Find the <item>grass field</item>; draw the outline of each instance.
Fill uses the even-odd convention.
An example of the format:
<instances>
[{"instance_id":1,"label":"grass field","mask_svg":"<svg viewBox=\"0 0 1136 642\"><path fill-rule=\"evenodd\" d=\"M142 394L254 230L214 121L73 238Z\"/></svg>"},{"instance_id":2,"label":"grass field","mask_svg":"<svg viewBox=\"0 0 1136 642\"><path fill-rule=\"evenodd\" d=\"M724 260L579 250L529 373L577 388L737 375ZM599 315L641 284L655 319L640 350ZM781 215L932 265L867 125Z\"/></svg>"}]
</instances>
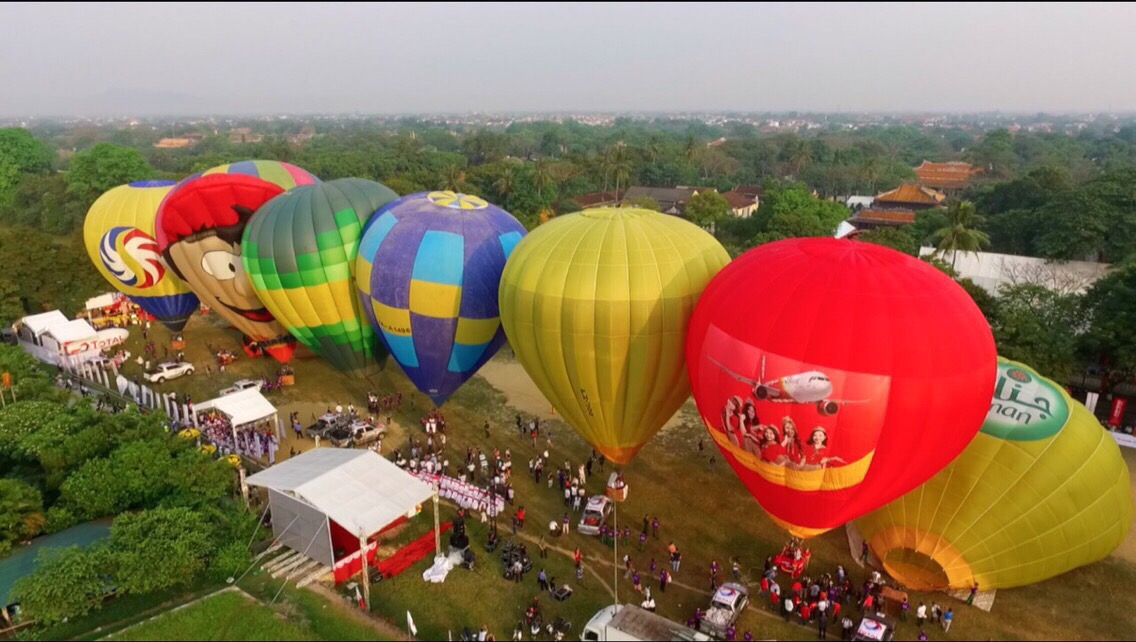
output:
<instances>
[{"instance_id":1,"label":"grass field","mask_svg":"<svg viewBox=\"0 0 1136 642\"><path fill-rule=\"evenodd\" d=\"M576 594L564 604L542 597L545 619L563 616L573 621L572 638L596 610L612 601L612 549L574 532L578 515L572 515L572 534L549 543L568 551L581 546L589 571L584 587L577 587L568 556L551 552L547 562L537 559L536 537L564 512L561 495L526 477L528 459L547 447L543 436L536 449L514 429L514 396L527 414L548 413L532 398L529 381L499 382L499 390L477 375L458 391L443 409L448 421L450 464L460 462L468 444L491 452L493 447L512 450L518 503L526 505L528 516L524 531L536 569L520 585L503 581L499 556L484 554L485 526L472 522L469 534L479 558L472 572L457 568L443 585L428 584L419 577L431 562L424 559L397 578L377 583L372 591L373 611L405 631L406 610L413 613L421 639L438 639L486 624L498 639L507 639L530 599L537 594L535 571L544 563L557 580L576 587ZM661 614L682 621L709 599L709 563L715 559L728 577L730 557L740 557L747 580L759 577L763 559L781 548L787 535L769 519L719 456L712 465L708 458L716 453L689 402L675 423L655 437L623 471L630 486L630 499L619 507L619 521L637 533L644 514L661 518L660 540L651 540L643 553L633 543L629 552L637 568L646 569L652 557L663 565L667 542L674 540L683 554L683 566L665 595L657 592L657 581L649 580ZM937 601L956 610L950 636L930 626L926 631L931 639L1130 639L1136 627L1136 593L1126 589L1136 583L1136 564L1115 555L1106 560L1027 588L1000 591L990 614L941 594L911 594L912 603ZM402 390L405 401L384 444L384 455L418 433L418 418L428 406L393 362L367 379L347 379L318 358L302 356L295 360L297 386L269 396L284 416L297 409L305 420L328 405L353 403L365 408L365 392L371 388L383 395ZM189 391L195 400L205 400L237 378L275 375L274 362L242 357L225 372L205 376L206 340L238 351L237 333L223 328L215 316L195 317L186 331L187 357L199 366L195 375L164 384L161 390ZM749 630L755 638L816 639L816 630L785 624L758 600L742 616L737 633ZM842 528L811 540L813 574L832 570L838 562L848 568L855 583L862 581L866 572L853 564ZM305 607L307 591L288 589L282 595L292 605L284 611L308 627L305 634L348 639L340 617L316 618L310 613L327 611L317 602ZM553 465L569 460L574 466L587 458L590 448L555 417L550 421ZM392 536L402 543L432 528L429 509ZM258 578L263 587L245 589L266 603L281 583ZM620 572L620 601L640 601ZM914 639L918 631L913 622L901 624L896 639ZM162 346L166 331L155 325L150 338ZM604 485L598 474L586 484L594 494ZM311 442L289 442L282 449L311 447ZM137 354L140 337L132 336L130 350ZM486 439L481 424L491 421L491 435ZM511 357L507 347L497 359L507 363ZM507 519L501 525L502 536L510 537ZM446 507L443 520L453 517L453 507ZM699 440L705 441L705 452L699 454Z\"/></svg>"},{"instance_id":2,"label":"grass field","mask_svg":"<svg viewBox=\"0 0 1136 642\"><path fill-rule=\"evenodd\" d=\"M291 622L268 607L239 592L226 591L205 598L188 606L166 613L107 638L118 640L301 640L318 639L303 627Z\"/></svg>"}]
</instances>

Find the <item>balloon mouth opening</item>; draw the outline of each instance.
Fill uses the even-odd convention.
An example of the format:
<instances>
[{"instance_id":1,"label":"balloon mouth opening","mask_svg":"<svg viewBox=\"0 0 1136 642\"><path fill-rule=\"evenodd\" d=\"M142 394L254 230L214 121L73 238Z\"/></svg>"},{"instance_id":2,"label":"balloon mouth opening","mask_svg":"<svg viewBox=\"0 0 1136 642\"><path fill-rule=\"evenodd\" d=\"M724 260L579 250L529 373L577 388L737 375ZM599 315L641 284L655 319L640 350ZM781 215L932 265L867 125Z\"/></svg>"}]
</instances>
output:
<instances>
[{"instance_id":1,"label":"balloon mouth opening","mask_svg":"<svg viewBox=\"0 0 1136 642\"><path fill-rule=\"evenodd\" d=\"M152 188L167 187L175 185L176 181L166 180L144 180L140 181L135 181L128 184L130 187L137 188Z\"/></svg>"},{"instance_id":2,"label":"balloon mouth opening","mask_svg":"<svg viewBox=\"0 0 1136 642\"><path fill-rule=\"evenodd\" d=\"M910 548L896 548L887 552L882 561L885 569L891 576L910 589L921 591L930 591L943 590L949 588L950 582L944 567L932 557Z\"/></svg>"}]
</instances>

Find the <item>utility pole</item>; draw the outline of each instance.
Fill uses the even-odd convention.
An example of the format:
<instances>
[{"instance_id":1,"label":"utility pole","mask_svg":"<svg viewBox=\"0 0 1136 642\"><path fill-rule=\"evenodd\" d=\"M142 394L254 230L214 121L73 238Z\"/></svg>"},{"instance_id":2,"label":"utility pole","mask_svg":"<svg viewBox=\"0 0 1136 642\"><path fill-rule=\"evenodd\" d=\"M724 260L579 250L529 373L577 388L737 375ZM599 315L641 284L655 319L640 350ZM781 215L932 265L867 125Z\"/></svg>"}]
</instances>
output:
<instances>
[{"instance_id":1,"label":"utility pole","mask_svg":"<svg viewBox=\"0 0 1136 642\"><path fill-rule=\"evenodd\" d=\"M370 612L371 604L369 591L370 587L369 572L367 557L367 540L366 535L360 532L359 538L361 562L361 581L363 588L364 603L368 612Z\"/></svg>"},{"instance_id":2,"label":"utility pole","mask_svg":"<svg viewBox=\"0 0 1136 642\"><path fill-rule=\"evenodd\" d=\"M440 534L439 517L439 503L438 486L436 482L434 485L433 501L434 513L434 527L436 550L436 555L441 556Z\"/></svg>"}]
</instances>

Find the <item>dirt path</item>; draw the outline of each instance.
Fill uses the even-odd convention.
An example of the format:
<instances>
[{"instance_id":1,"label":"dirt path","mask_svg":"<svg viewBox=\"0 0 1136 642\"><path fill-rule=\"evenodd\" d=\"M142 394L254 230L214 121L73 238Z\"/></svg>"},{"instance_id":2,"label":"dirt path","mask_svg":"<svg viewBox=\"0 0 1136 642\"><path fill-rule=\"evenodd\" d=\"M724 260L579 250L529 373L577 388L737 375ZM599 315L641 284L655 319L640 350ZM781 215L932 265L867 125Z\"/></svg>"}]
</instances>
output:
<instances>
[{"instance_id":1,"label":"dirt path","mask_svg":"<svg viewBox=\"0 0 1136 642\"><path fill-rule=\"evenodd\" d=\"M492 387L505 395L508 406L528 415L534 415L543 419L560 418L519 362L496 359L491 359L478 372ZM681 413L677 413L663 426L663 430L681 424Z\"/></svg>"}]
</instances>

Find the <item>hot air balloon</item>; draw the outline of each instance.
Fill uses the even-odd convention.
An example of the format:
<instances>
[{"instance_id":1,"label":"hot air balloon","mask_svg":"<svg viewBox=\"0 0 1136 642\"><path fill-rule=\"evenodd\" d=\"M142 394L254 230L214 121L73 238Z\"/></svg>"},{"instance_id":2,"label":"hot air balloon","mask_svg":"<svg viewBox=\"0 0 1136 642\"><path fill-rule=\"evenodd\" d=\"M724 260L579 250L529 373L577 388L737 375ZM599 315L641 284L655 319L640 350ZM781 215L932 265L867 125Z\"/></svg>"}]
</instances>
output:
<instances>
[{"instance_id":1,"label":"hot air balloon","mask_svg":"<svg viewBox=\"0 0 1136 642\"><path fill-rule=\"evenodd\" d=\"M417 387L439 406L498 350L505 340L499 318L497 294L501 272L511 251L526 231L509 213L475 196L445 191L408 194L378 210L366 226L356 262L356 279L364 307L383 345Z\"/></svg>"},{"instance_id":2,"label":"hot air balloon","mask_svg":"<svg viewBox=\"0 0 1136 642\"><path fill-rule=\"evenodd\" d=\"M1024 364L999 358L997 385L981 430L959 456L919 488L856 520L856 525L889 573L903 584L919 591L970 587L976 582L985 590L1033 584L1108 556L1125 538L1133 515L1129 472L1116 442L1084 406L1074 400L1059 386Z\"/></svg>"},{"instance_id":3,"label":"hot air balloon","mask_svg":"<svg viewBox=\"0 0 1136 642\"><path fill-rule=\"evenodd\" d=\"M298 167L273 161L246 161L217 167L183 180L168 194L159 207L156 228L159 247L168 264L204 302L251 340L256 342L278 360L286 362L294 352L294 340L258 299L244 270L240 256L240 246L245 226L258 207L273 197L295 186L315 183L319 180Z\"/></svg>"},{"instance_id":4,"label":"hot air balloon","mask_svg":"<svg viewBox=\"0 0 1136 642\"><path fill-rule=\"evenodd\" d=\"M797 536L811 536L842 524L889 501L925 481L959 454L981 425L994 384L997 357L989 325L966 291L931 265L877 244L830 238L800 238L769 243L746 252L718 274L705 291L692 318L686 344L687 366L696 403L707 429L724 456L764 509Z\"/></svg>"},{"instance_id":5,"label":"hot air balloon","mask_svg":"<svg viewBox=\"0 0 1136 642\"><path fill-rule=\"evenodd\" d=\"M693 307L712 276L730 261L726 250L709 234L683 219L641 209L597 208L555 218L535 230L518 245L502 276L500 298L503 325L515 354L536 385L570 425L606 457L619 464L627 463L684 403L691 390L684 370L683 339Z\"/></svg>"},{"instance_id":6,"label":"hot air balloon","mask_svg":"<svg viewBox=\"0 0 1136 642\"><path fill-rule=\"evenodd\" d=\"M361 373L374 362L375 336L356 294L353 275L356 255L364 224L377 209L399 196L381 184L358 178L345 178L313 185L297 187L268 201L257 210L244 231L241 253L244 267L260 300L271 313L302 343L343 371Z\"/></svg>"},{"instance_id":7,"label":"hot air balloon","mask_svg":"<svg viewBox=\"0 0 1136 642\"><path fill-rule=\"evenodd\" d=\"M198 305L198 298L164 263L155 237L155 218L160 202L175 184L170 181L140 181L111 189L98 198L89 210L84 222L84 244L88 254L98 271L117 289L174 332L180 331Z\"/></svg>"}]
</instances>

